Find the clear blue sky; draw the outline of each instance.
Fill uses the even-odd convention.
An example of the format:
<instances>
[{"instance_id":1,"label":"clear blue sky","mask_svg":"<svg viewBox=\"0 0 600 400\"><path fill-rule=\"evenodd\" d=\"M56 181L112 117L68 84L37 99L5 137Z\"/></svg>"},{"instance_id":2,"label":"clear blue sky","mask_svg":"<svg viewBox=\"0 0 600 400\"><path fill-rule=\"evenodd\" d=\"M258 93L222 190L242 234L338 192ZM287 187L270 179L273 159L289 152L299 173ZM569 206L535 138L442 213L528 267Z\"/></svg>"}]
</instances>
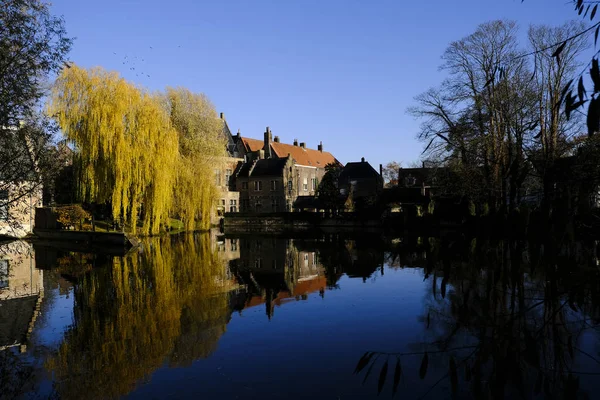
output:
<instances>
[{"instance_id":1,"label":"clear blue sky","mask_svg":"<svg viewBox=\"0 0 600 400\"><path fill-rule=\"evenodd\" d=\"M261 139L266 125L286 143L297 138L315 149L320 140L341 162L356 161L363 156L374 165L393 160L401 161L405 164L419 159L423 144L415 139L420 124L405 112L415 96L442 81L443 73L438 71L441 55L450 41L459 39L473 32L480 23L494 19L506 18L518 21L524 35L530 23L558 24L577 17L569 0L430 0L426 1L410 0L381 1L375 0L214 0L209 2L192 0L105 0L101 1L53 0L52 13L64 16L69 35L77 38L69 59L84 67L98 66L118 71L127 79L155 91L170 86L181 86L209 95L219 112L224 112L232 132L241 129L242 135Z\"/></svg>"}]
</instances>

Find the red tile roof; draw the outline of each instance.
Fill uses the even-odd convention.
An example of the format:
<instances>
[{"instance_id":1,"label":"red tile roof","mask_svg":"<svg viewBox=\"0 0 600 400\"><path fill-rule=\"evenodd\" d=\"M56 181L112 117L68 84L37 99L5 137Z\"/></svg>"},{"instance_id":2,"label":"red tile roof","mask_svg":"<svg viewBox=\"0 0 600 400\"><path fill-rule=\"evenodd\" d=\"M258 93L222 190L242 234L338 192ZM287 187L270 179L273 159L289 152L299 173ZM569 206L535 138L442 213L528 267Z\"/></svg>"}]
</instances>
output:
<instances>
[{"instance_id":1,"label":"red tile roof","mask_svg":"<svg viewBox=\"0 0 600 400\"><path fill-rule=\"evenodd\" d=\"M264 145L264 141L248 138L242 137L243 144L246 149L246 151L254 152L263 149Z\"/></svg>"},{"instance_id":2,"label":"red tile roof","mask_svg":"<svg viewBox=\"0 0 600 400\"><path fill-rule=\"evenodd\" d=\"M323 168L330 163L339 163L331 153L327 152L322 152L317 150L281 143L272 142L271 146L276 155L281 158L286 157L290 154L297 164L305 166L310 166Z\"/></svg>"},{"instance_id":3,"label":"red tile roof","mask_svg":"<svg viewBox=\"0 0 600 400\"><path fill-rule=\"evenodd\" d=\"M299 165L324 168L328 163L335 163L339 164L339 161L330 153L288 144L275 142L271 142L271 148L277 158L284 158L290 155L295 161ZM264 148L264 141L243 137L242 136L242 141L247 152L255 152Z\"/></svg>"}]
</instances>

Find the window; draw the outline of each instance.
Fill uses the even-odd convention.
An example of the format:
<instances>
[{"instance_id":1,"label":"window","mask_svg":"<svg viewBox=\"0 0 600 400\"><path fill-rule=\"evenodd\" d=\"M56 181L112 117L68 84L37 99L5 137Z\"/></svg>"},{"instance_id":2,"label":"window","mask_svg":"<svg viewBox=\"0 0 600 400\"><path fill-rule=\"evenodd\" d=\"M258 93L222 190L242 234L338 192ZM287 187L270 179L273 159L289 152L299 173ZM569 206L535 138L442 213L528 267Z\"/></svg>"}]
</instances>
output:
<instances>
[{"instance_id":1,"label":"window","mask_svg":"<svg viewBox=\"0 0 600 400\"><path fill-rule=\"evenodd\" d=\"M412 176L409 176L405 178L405 185L408 186L414 186L416 183L416 178Z\"/></svg>"},{"instance_id":2,"label":"window","mask_svg":"<svg viewBox=\"0 0 600 400\"><path fill-rule=\"evenodd\" d=\"M8 220L9 212L9 195L8 190L0 190L0 220L4 220L4 221Z\"/></svg>"},{"instance_id":3,"label":"window","mask_svg":"<svg viewBox=\"0 0 600 400\"><path fill-rule=\"evenodd\" d=\"M273 197L272 200L272 211L277 212L279 208L279 198Z\"/></svg>"},{"instance_id":4,"label":"window","mask_svg":"<svg viewBox=\"0 0 600 400\"><path fill-rule=\"evenodd\" d=\"M262 181L255 181L254 184L254 190L257 191L261 191L262 189Z\"/></svg>"},{"instance_id":5,"label":"window","mask_svg":"<svg viewBox=\"0 0 600 400\"><path fill-rule=\"evenodd\" d=\"M289 180L288 183L288 192L291 194L293 190L293 184L292 180Z\"/></svg>"},{"instance_id":6,"label":"window","mask_svg":"<svg viewBox=\"0 0 600 400\"><path fill-rule=\"evenodd\" d=\"M241 184L242 190L247 190L248 188L248 182L242 182L242 186Z\"/></svg>"},{"instance_id":7,"label":"window","mask_svg":"<svg viewBox=\"0 0 600 400\"><path fill-rule=\"evenodd\" d=\"M316 191L317 184L317 180L316 178L312 178L311 180L312 184L312 191Z\"/></svg>"},{"instance_id":8,"label":"window","mask_svg":"<svg viewBox=\"0 0 600 400\"><path fill-rule=\"evenodd\" d=\"M238 244L237 239L231 239L231 251L237 251L238 247Z\"/></svg>"},{"instance_id":9,"label":"window","mask_svg":"<svg viewBox=\"0 0 600 400\"><path fill-rule=\"evenodd\" d=\"M225 199L221 199L221 206L225 206L226 202L226 200Z\"/></svg>"},{"instance_id":10,"label":"window","mask_svg":"<svg viewBox=\"0 0 600 400\"><path fill-rule=\"evenodd\" d=\"M2 289L8 287L9 281L8 283L9 271L9 260L0 260L0 289Z\"/></svg>"},{"instance_id":11,"label":"window","mask_svg":"<svg viewBox=\"0 0 600 400\"><path fill-rule=\"evenodd\" d=\"M317 263L317 256L316 252L314 252L312 253L313 257L312 256L313 260L313 265L316 265Z\"/></svg>"},{"instance_id":12,"label":"window","mask_svg":"<svg viewBox=\"0 0 600 400\"><path fill-rule=\"evenodd\" d=\"M231 176L232 175L232 171L231 169L227 169L225 175L225 185L229 185Z\"/></svg>"},{"instance_id":13,"label":"window","mask_svg":"<svg viewBox=\"0 0 600 400\"><path fill-rule=\"evenodd\" d=\"M230 199L230 212L237 212L237 200L235 199Z\"/></svg>"},{"instance_id":14,"label":"window","mask_svg":"<svg viewBox=\"0 0 600 400\"><path fill-rule=\"evenodd\" d=\"M255 261L255 268L259 269L260 267L261 269L261 265L262 263L260 258L257 258Z\"/></svg>"},{"instance_id":15,"label":"window","mask_svg":"<svg viewBox=\"0 0 600 400\"><path fill-rule=\"evenodd\" d=\"M250 207L250 204L249 199L241 199L240 201L241 211L248 211Z\"/></svg>"},{"instance_id":16,"label":"window","mask_svg":"<svg viewBox=\"0 0 600 400\"><path fill-rule=\"evenodd\" d=\"M277 189L277 181L275 180L271 180L271 191L276 191Z\"/></svg>"},{"instance_id":17,"label":"window","mask_svg":"<svg viewBox=\"0 0 600 400\"><path fill-rule=\"evenodd\" d=\"M306 178L304 178L303 183L303 189L304 191L308 191L308 179Z\"/></svg>"},{"instance_id":18,"label":"window","mask_svg":"<svg viewBox=\"0 0 600 400\"><path fill-rule=\"evenodd\" d=\"M221 171L217 169L215 169L216 184L217 186L221 186Z\"/></svg>"},{"instance_id":19,"label":"window","mask_svg":"<svg viewBox=\"0 0 600 400\"><path fill-rule=\"evenodd\" d=\"M257 199L255 203L255 207L257 211L260 211L262 207L262 204L260 199Z\"/></svg>"}]
</instances>

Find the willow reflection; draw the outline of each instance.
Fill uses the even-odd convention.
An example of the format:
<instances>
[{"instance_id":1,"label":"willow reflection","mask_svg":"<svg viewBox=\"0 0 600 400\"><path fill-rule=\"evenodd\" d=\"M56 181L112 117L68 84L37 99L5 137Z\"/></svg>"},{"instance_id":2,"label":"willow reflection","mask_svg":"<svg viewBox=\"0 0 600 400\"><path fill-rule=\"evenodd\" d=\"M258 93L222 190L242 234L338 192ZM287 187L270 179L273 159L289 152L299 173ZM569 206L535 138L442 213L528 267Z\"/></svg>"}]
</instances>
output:
<instances>
[{"instance_id":1,"label":"willow reflection","mask_svg":"<svg viewBox=\"0 0 600 400\"><path fill-rule=\"evenodd\" d=\"M425 302L422 320L428 340L416 346L419 351L407 353L368 352L361 358L355 372L366 374L368 368L379 372L378 390L382 391L388 378L388 368L393 392L399 390L400 379L403 366L418 368L420 379L431 378L430 391L443 382L455 397L468 391L474 398L532 397L543 392L549 398L564 396L569 399L588 395L580 381L598 375L600 361L584 349L582 343L584 336L590 334L597 340L599 315L600 274L597 267L596 242L558 242L549 237L532 241L421 238L405 241L396 254L407 264L424 266L425 279L431 283L431 291Z\"/></svg>"},{"instance_id":2,"label":"willow reflection","mask_svg":"<svg viewBox=\"0 0 600 400\"><path fill-rule=\"evenodd\" d=\"M58 393L64 398L79 398L84 392L86 398L117 397L128 393L140 379L147 377L166 361L172 365L189 364L192 360L208 356L216 347L230 317L227 291L233 283L228 279L226 265L214 250L208 235L188 235L183 237L154 239L144 242L142 251L120 258L115 258L111 268L97 270L81 279L74 289L75 302L74 323L55 356L47 361L47 368L55 374Z\"/></svg>"}]
</instances>

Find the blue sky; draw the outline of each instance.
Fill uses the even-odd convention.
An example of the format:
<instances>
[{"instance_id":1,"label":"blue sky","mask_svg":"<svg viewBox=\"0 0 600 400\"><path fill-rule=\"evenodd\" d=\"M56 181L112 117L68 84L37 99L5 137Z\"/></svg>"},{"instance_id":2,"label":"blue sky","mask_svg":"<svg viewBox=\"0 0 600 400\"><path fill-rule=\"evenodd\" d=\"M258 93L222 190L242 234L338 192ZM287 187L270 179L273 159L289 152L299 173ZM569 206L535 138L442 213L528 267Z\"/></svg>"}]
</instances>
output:
<instances>
[{"instance_id":1,"label":"blue sky","mask_svg":"<svg viewBox=\"0 0 600 400\"><path fill-rule=\"evenodd\" d=\"M333 0L236 0L199 1L185 0L105 0L96 2L79 0L53 0L52 13L64 16L69 35L77 38L69 59L81 66L88 67L98 66L119 72L127 79L152 90L159 90L169 86L181 86L209 95L219 112L224 112L232 132L240 130L244 136L261 138L266 125L286 143L296 138L313 148L322 140L325 148L343 162L359 160L363 156L374 165L393 160L401 161L405 164L418 160L424 145L415 139L420 124L405 112L416 95L440 83L444 76L438 69L441 55L449 43L473 32L480 23L495 19L507 18L519 22L524 36L529 23L557 25L577 17L569 0L431 0L427 1Z\"/></svg>"}]
</instances>

